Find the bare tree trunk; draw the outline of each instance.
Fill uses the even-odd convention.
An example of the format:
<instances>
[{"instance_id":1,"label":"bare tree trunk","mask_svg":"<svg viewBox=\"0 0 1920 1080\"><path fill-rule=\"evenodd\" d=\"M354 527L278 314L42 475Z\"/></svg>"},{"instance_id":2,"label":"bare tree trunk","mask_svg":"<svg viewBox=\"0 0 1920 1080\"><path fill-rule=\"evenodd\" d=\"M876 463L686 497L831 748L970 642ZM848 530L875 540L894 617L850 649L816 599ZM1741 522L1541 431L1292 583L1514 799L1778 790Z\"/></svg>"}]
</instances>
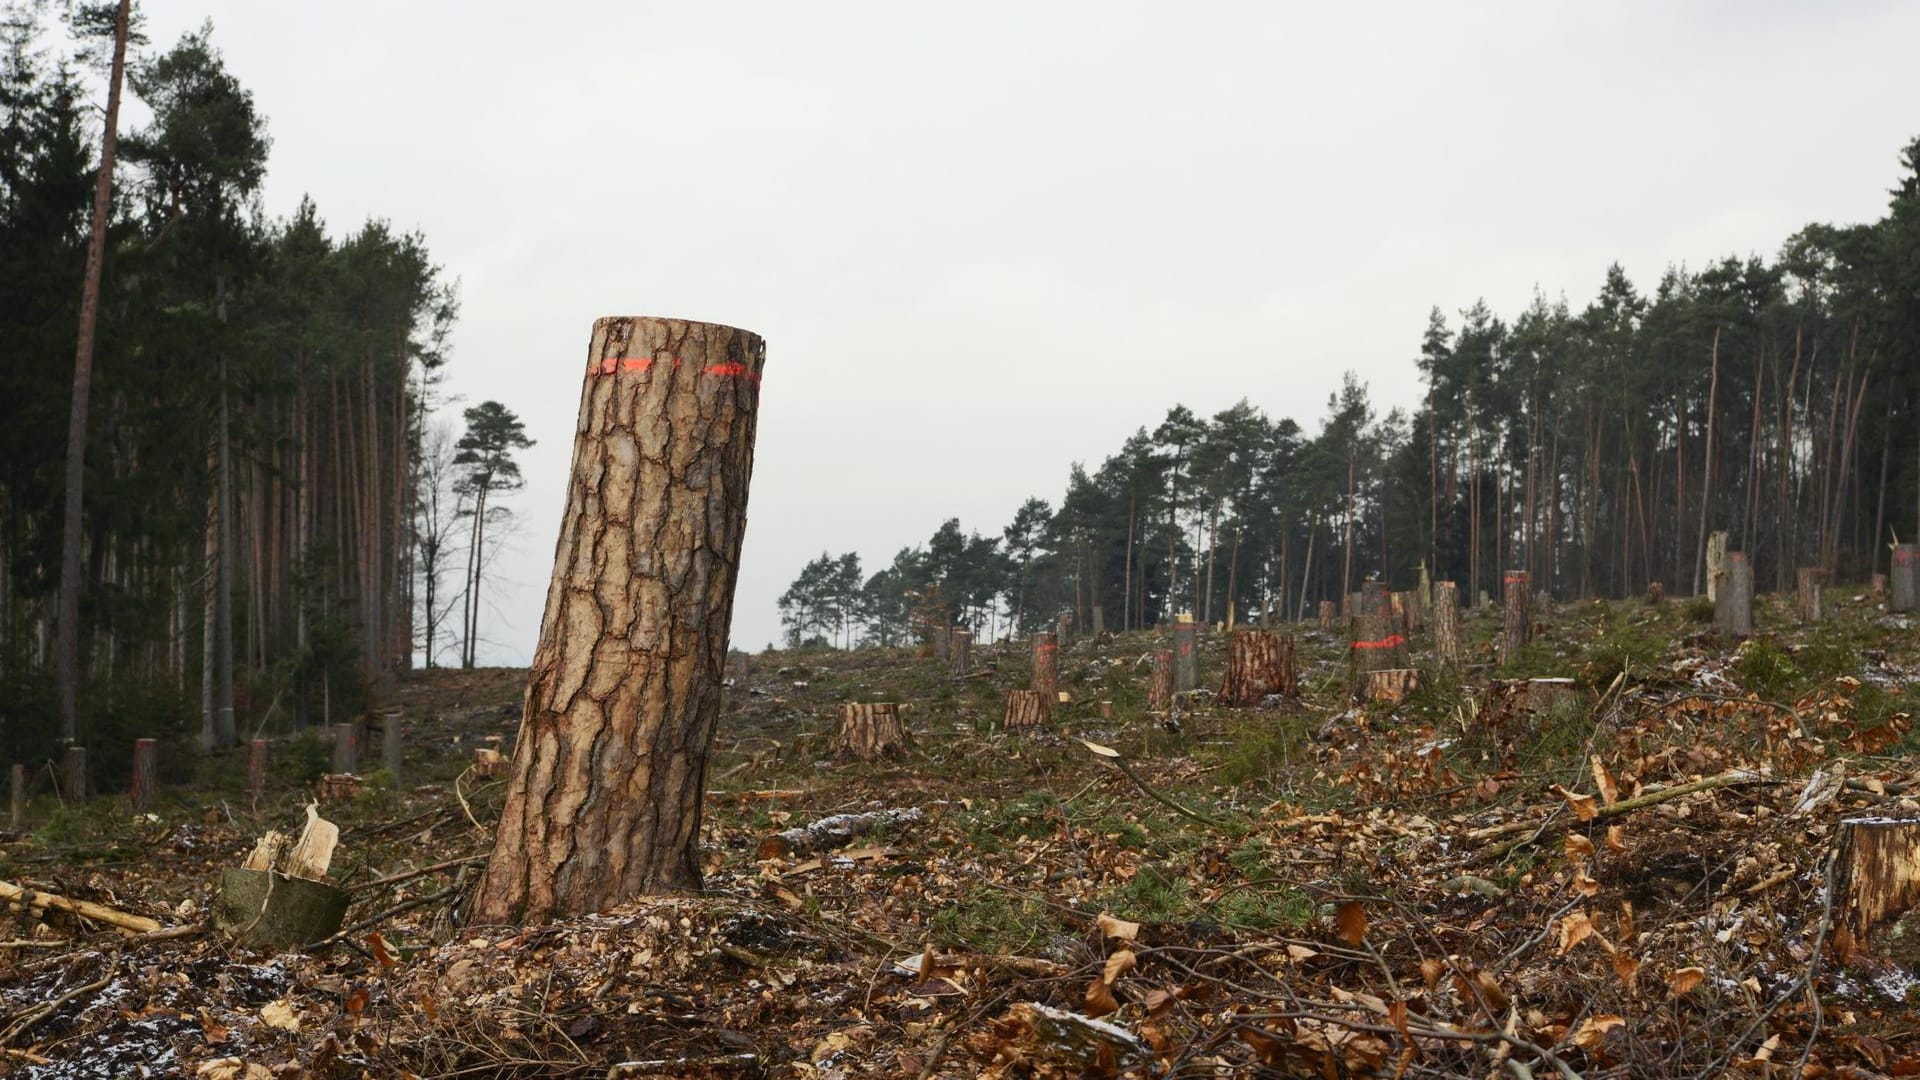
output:
<instances>
[{"instance_id":1,"label":"bare tree trunk","mask_svg":"<svg viewBox=\"0 0 1920 1080\"><path fill-rule=\"evenodd\" d=\"M234 711L234 647L232 598L234 543L228 392L226 385L226 361L224 355L220 361L220 369L218 515L219 538L217 558L217 590L216 608L218 703L216 722L216 745L222 747L233 746L237 735Z\"/></svg>"},{"instance_id":2,"label":"bare tree trunk","mask_svg":"<svg viewBox=\"0 0 1920 1080\"><path fill-rule=\"evenodd\" d=\"M1443 669L1457 669L1461 663L1462 651L1460 612L1457 584L1450 581L1436 582L1436 593L1433 606L1434 644L1436 666Z\"/></svg>"},{"instance_id":3,"label":"bare tree trunk","mask_svg":"<svg viewBox=\"0 0 1920 1080\"><path fill-rule=\"evenodd\" d=\"M1501 661L1510 664L1531 638L1531 609L1532 593L1530 576L1526 571L1509 570L1504 577L1503 611L1504 619L1501 646Z\"/></svg>"},{"instance_id":4,"label":"bare tree trunk","mask_svg":"<svg viewBox=\"0 0 1920 1080\"><path fill-rule=\"evenodd\" d=\"M1717 357L1720 329L1716 326L1712 343L1710 385L1705 440L1703 447L1703 482L1698 544L1692 592L1698 596L1702 587L1702 575L1705 563L1705 544L1712 496L1714 423L1717 391Z\"/></svg>"},{"instance_id":5,"label":"bare tree trunk","mask_svg":"<svg viewBox=\"0 0 1920 1080\"><path fill-rule=\"evenodd\" d=\"M66 449L62 555L57 622L56 664L62 740L70 744L78 739L79 619L84 464L96 326L117 139L117 123L124 73L131 0L121 0L116 11L113 54L100 164L97 171L84 273Z\"/></svg>"},{"instance_id":6,"label":"bare tree trunk","mask_svg":"<svg viewBox=\"0 0 1920 1080\"><path fill-rule=\"evenodd\" d=\"M702 878L697 847L708 755L720 707L736 576L744 527L765 344L758 336L732 327L653 318L603 318L594 324L579 417L567 509L495 847L471 916L478 923L530 922L603 908L638 894L699 887Z\"/></svg>"}]
</instances>

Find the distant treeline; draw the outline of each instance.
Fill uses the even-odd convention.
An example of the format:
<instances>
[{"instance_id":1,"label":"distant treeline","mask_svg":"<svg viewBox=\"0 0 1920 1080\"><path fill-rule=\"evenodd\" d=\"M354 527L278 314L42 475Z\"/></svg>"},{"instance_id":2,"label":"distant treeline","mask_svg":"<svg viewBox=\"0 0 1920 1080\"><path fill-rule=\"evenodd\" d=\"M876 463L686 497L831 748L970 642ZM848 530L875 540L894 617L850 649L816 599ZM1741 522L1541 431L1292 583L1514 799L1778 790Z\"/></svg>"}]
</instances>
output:
<instances>
[{"instance_id":1,"label":"distant treeline","mask_svg":"<svg viewBox=\"0 0 1920 1080\"><path fill-rule=\"evenodd\" d=\"M1414 367L1426 390L1420 409L1377 416L1364 386L1349 374L1313 435L1244 401L1207 419L1176 405L1154 429L1142 428L1094 470L1075 465L1057 506L1030 498L998 535L964 531L955 519L869 577L853 553L809 562L779 603L790 642L900 643L938 619L1022 630L1069 610L1081 626L1144 627L1185 609L1208 622L1272 611L1296 617L1316 600L1337 598L1374 574L1406 587L1424 561L1435 580L1454 579L1468 598L1498 590L1504 569L1527 569L1539 585L1565 597L1628 597L1659 581L1670 595L1703 590L1705 535L1721 529L1752 558L1760 587L1787 588L1797 566L1820 566L1845 579L1885 569L1892 540L1920 537L1920 138L1905 147L1886 215L1868 225L1810 225L1787 239L1773 260L1726 258L1697 271L1670 268L1647 295L1616 264L1583 309L1542 296L1509 320L1479 303L1451 318L1433 309ZM1275 353L1278 365L1312 362Z\"/></svg>"}]
</instances>

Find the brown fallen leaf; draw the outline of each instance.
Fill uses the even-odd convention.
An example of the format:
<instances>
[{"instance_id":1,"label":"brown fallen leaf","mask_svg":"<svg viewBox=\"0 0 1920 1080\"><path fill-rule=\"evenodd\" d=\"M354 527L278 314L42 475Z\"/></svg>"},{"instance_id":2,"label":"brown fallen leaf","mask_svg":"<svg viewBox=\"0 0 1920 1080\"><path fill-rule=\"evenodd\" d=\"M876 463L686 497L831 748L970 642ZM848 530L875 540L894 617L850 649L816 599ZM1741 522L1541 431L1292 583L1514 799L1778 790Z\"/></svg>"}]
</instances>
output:
<instances>
[{"instance_id":1,"label":"brown fallen leaf","mask_svg":"<svg viewBox=\"0 0 1920 1080\"><path fill-rule=\"evenodd\" d=\"M1101 977L1103 982L1111 985L1122 975L1131 970L1137 962L1136 954L1132 951L1123 949L1114 953L1107 958Z\"/></svg>"},{"instance_id":2,"label":"brown fallen leaf","mask_svg":"<svg viewBox=\"0 0 1920 1080\"><path fill-rule=\"evenodd\" d=\"M1590 757L1591 772L1604 805L1612 807L1618 799L1618 788L1615 780L1597 754Z\"/></svg>"},{"instance_id":3,"label":"brown fallen leaf","mask_svg":"<svg viewBox=\"0 0 1920 1080\"><path fill-rule=\"evenodd\" d=\"M1565 955L1573 948L1596 933L1588 914L1583 910L1574 912L1558 920L1559 942L1556 955Z\"/></svg>"},{"instance_id":4,"label":"brown fallen leaf","mask_svg":"<svg viewBox=\"0 0 1920 1080\"><path fill-rule=\"evenodd\" d=\"M1141 928L1141 924L1120 919L1108 913L1103 912L1097 918L1098 926L1104 936L1130 942L1135 940Z\"/></svg>"},{"instance_id":5,"label":"brown fallen leaf","mask_svg":"<svg viewBox=\"0 0 1920 1080\"><path fill-rule=\"evenodd\" d=\"M1669 996L1676 998L1687 994L1698 987L1704 981L1706 974L1704 967L1691 966L1676 970L1668 978L1668 986Z\"/></svg>"},{"instance_id":6,"label":"brown fallen leaf","mask_svg":"<svg viewBox=\"0 0 1920 1080\"><path fill-rule=\"evenodd\" d=\"M1364 944L1368 923L1364 905L1357 901L1347 901L1339 904L1336 909L1336 922L1340 939L1350 946L1358 947Z\"/></svg>"},{"instance_id":7,"label":"brown fallen leaf","mask_svg":"<svg viewBox=\"0 0 1920 1080\"><path fill-rule=\"evenodd\" d=\"M1556 783L1551 790L1565 800L1575 817L1582 822L1593 820L1599 813L1595 797L1571 792Z\"/></svg>"}]
</instances>

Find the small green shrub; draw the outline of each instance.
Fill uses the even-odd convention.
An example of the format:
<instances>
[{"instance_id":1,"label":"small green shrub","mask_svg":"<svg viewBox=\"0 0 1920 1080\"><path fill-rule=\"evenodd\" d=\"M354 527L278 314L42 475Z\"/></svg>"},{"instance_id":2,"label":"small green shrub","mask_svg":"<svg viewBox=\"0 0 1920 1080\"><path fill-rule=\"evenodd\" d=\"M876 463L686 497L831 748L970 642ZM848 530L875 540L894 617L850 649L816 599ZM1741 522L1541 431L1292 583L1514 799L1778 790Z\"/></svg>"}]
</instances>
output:
<instances>
[{"instance_id":1,"label":"small green shrub","mask_svg":"<svg viewBox=\"0 0 1920 1080\"><path fill-rule=\"evenodd\" d=\"M1743 688L1766 699L1791 701L1804 676L1787 653L1772 643L1758 639L1751 639L1742 645L1733 664L1734 675Z\"/></svg>"},{"instance_id":2,"label":"small green shrub","mask_svg":"<svg viewBox=\"0 0 1920 1080\"><path fill-rule=\"evenodd\" d=\"M1687 621L1697 624L1705 624L1713 622L1715 617L1715 605L1714 601L1704 596L1696 596L1687 600L1682 607L1682 612Z\"/></svg>"}]
</instances>

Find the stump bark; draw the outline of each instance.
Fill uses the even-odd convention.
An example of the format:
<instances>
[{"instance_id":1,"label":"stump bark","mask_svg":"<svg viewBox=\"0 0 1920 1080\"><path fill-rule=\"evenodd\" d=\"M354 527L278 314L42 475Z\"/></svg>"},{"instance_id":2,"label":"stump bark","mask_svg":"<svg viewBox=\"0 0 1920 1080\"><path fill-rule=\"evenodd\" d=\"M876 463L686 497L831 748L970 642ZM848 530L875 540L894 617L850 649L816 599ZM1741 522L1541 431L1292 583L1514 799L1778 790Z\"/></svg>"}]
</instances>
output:
<instances>
[{"instance_id":1,"label":"stump bark","mask_svg":"<svg viewBox=\"0 0 1920 1080\"><path fill-rule=\"evenodd\" d=\"M1363 676L1356 694L1357 699L1364 702L1400 702L1420 686L1420 670L1413 668L1388 668L1369 671Z\"/></svg>"},{"instance_id":2,"label":"stump bark","mask_svg":"<svg viewBox=\"0 0 1920 1080\"><path fill-rule=\"evenodd\" d=\"M1889 583L1889 610L1895 612L1913 611L1920 608L1920 544L1901 544L1894 547Z\"/></svg>"},{"instance_id":3,"label":"stump bark","mask_svg":"<svg viewBox=\"0 0 1920 1080\"><path fill-rule=\"evenodd\" d=\"M949 648L951 668L953 675L966 675L971 669L971 654L972 632L964 628L955 628L951 631Z\"/></svg>"},{"instance_id":4,"label":"stump bark","mask_svg":"<svg viewBox=\"0 0 1920 1080\"><path fill-rule=\"evenodd\" d=\"M1174 689L1174 651L1168 647L1154 650L1148 692L1148 707L1153 710L1167 710L1171 705Z\"/></svg>"},{"instance_id":5,"label":"stump bark","mask_svg":"<svg viewBox=\"0 0 1920 1080\"><path fill-rule=\"evenodd\" d=\"M1328 600L1321 600L1318 605L1318 628L1323 631L1332 631L1336 613L1335 603Z\"/></svg>"},{"instance_id":6,"label":"stump bark","mask_svg":"<svg viewBox=\"0 0 1920 1080\"><path fill-rule=\"evenodd\" d=\"M1817 567L1801 567L1796 569L1796 614L1800 622L1811 625L1823 621L1823 570Z\"/></svg>"},{"instance_id":7,"label":"stump bark","mask_svg":"<svg viewBox=\"0 0 1920 1080\"><path fill-rule=\"evenodd\" d=\"M1350 686L1356 700L1369 700L1372 672L1409 667L1409 656L1406 638L1396 630L1391 605L1390 595L1383 582L1366 582L1356 602L1350 651Z\"/></svg>"},{"instance_id":8,"label":"stump bark","mask_svg":"<svg viewBox=\"0 0 1920 1080\"><path fill-rule=\"evenodd\" d=\"M88 771L85 748L80 746L66 746L63 756L62 781L64 797L69 804L78 804L85 801L88 795Z\"/></svg>"},{"instance_id":9,"label":"stump bark","mask_svg":"<svg viewBox=\"0 0 1920 1080\"><path fill-rule=\"evenodd\" d=\"M1003 721L1003 730L1009 732L1039 727L1046 723L1050 713L1051 697L1037 690L1009 690Z\"/></svg>"},{"instance_id":10,"label":"stump bark","mask_svg":"<svg viewBox=\"0 0 1920 1080\"><path fill-rule=\"evenodd\" d=\"M1509 570L1503 579L1503 631L1501 641L1501 659L1503 663L1511 663L1531 638L1531 610L1532 592L1529 572L1522 570Z\"/></svg>"},{"instance_id":11,"label":"stump bark","mask_svg":"<svg viewBox=\"0 0 1920 1080\"><path fill-rule=\"evenodd\" d=\"M935 626L930 630L929 637L934 658L941 661L949 660L951 645L951 628L946 626Z\"/></svg>"},{"instance_id":12,"label":"stump bark","mask_svg":"<svg viewBox=\"0 0 1920 1080\"><path fill-rule=\"evenodd\" d=\"M1058 688L1058 655L1059 649L1056 633L1043 631L1035 634L1032 640L1032 667L1029 684L1029 689L1043 694L1049 702L1054 701Z\"/></svg>"},{"instance_id":13,"label":"stump bark","mask_svg":"<svg viewBox=\"0 0 1920 1080\"><path fill-rule=\"evenodd\" d=\"M871 762L884 758L904 760L911 752L911 738L900 719L898 703L856 703L843 704L833 750L835 759Z\"/></svg>"},{"instance_id":14,"label":"stump bark","mask_svg":"<svg viewBox=\"0 0 1920 1080\"><path fill-rule=\"evenodd\" d=\"M1073 625L1073 615L1067 611L1057 614L1056 621L1056 643L1061 646L1065 646L1071 643L1071 633Z\"/></svg>"},{"instance_id":15,"label":"stump bark","mask_svg":"<svg viewBox=\"0 0 1920 1080\"><path fill-rule=\"evenodd\" d=\"M1197 636L1198 628L1189 615L1181 615L1172 628L1172 635L1174 658L1174 680L1173 689L1175 694L1190 692L1197 686Z\"/></svg>"},{"instance_id":16,"label":"stump bark","mask_svg":"<svg viewBox=\"0 0 1920 1080\"><path fill-rule=\"evenodd\" d=\"M1704 557L1708 599L1718 602L1718 583L1720 576L1725 571L1728 550L1729 534L1724 530L1710 533Z\"/></svg>"},{"instance_id":17,"label":"stump bark","mask_svg":"<svg viewBox=\"0 0 1920 1080\"><path fill-rule=\"evenodd\" d=\"M270 755L269 744L266 739L257 738L250 740L248 762L248 793L255 809L266 794Z\"/></svg>"},{"instance_id":18,"label":"stump bark","mask_svg":"<svg viewBox=\"0 0 1920 1080\"><path fill-rule=\"evenodd\" d=\"M1843 957L1867 946L1876 928L1912 909L1920 900L1920 820L1861 818L1842 821L1836 840L1839 847L1832 886L1836 899L1835 950Z\"/></svg>"},{"instance_id":19,"label":"stump bark","mask_svg":"<svg viewBox=\"0 0 1920 1080\"><path fill-rule=\"evenodd\" d=\"M765 345L756 334L720 325L652 318L602 318L593 325L576 429L566 509L494 850L471 911L475 923L521 923L604 909L635 895L700 888L698 842L706 768L722 698L730 619L745 522Z\"/></svg>"},{"instance_id":20,"label":"stump bark","mask_svg":"<svg viewBox=\"0 0 1920 1080\"><path fill-rule=\"evenodd\" d=\"M1715 602L1716 626L1722 634L1735 638L1749 637L1752 633L1752 604L1754 583L1751 564L1745 552L1727 552L1724 567L1717 583L1717 597Z\"/></svg>"},{"instance_id":21,"label":"stump bark","mask_svg":"<svg viewBox=\"0 0 1920 1080\"><path fill-rule=\"evenodd\" d=\"M1291 636L1286 638L1284 647L1275 635L1256 629L1237 629L1229 636L1226 669L1218 700L1230 707L1257 706L1266 695L1289 693L1293 682L1287 670L1293 661Z\"/></svg>"},{"instance_id":22,"label":"stump bark","mask_svg":"<svg viewBox=\"0 0 1920 1080\"><path fill-rule=\"evenodd\" d=\"M1658 606L1664 602L1664 589L1662 583L1656 580L1649 583L1645 599L1646 603L1650 606Z\"/></svg>"},{"instance_id":23,"label":"stump bark","mask_svg":"<svg viewBox=\"0 0 1920 1080\"><path fill-rule=\"evenodd\" d=\"M143 738L135 740L130 791L130 801L133 811L145 811L152 804L157 778L157 739Z\"/></svg>"},{"instance_id":24,"label":"stump bark","mask_svg":"<svg viewBox=\"0 0 1920 1080\"><path fill-rule=\"evenodd\" d=\"M381 734L382 768L390 774L391 782L397 790L405 790L401 783L404 740L403 730L404 720L402 710L394 709L381 713Z\"/></svg>"},{"instance_id":25,"label":"stump bark","mask_svg":"<svg viewBox=\"0 0 1920 1080\"><path fill-rule=\"evenodd\" d=\"M1462 654L1461 615L1457 584L1451 581L1435 582L1435 596L1433 604L1434 651L1436 666L1445 669L1456 669L1461 665Z\"/></svg>"}]
</instances>

